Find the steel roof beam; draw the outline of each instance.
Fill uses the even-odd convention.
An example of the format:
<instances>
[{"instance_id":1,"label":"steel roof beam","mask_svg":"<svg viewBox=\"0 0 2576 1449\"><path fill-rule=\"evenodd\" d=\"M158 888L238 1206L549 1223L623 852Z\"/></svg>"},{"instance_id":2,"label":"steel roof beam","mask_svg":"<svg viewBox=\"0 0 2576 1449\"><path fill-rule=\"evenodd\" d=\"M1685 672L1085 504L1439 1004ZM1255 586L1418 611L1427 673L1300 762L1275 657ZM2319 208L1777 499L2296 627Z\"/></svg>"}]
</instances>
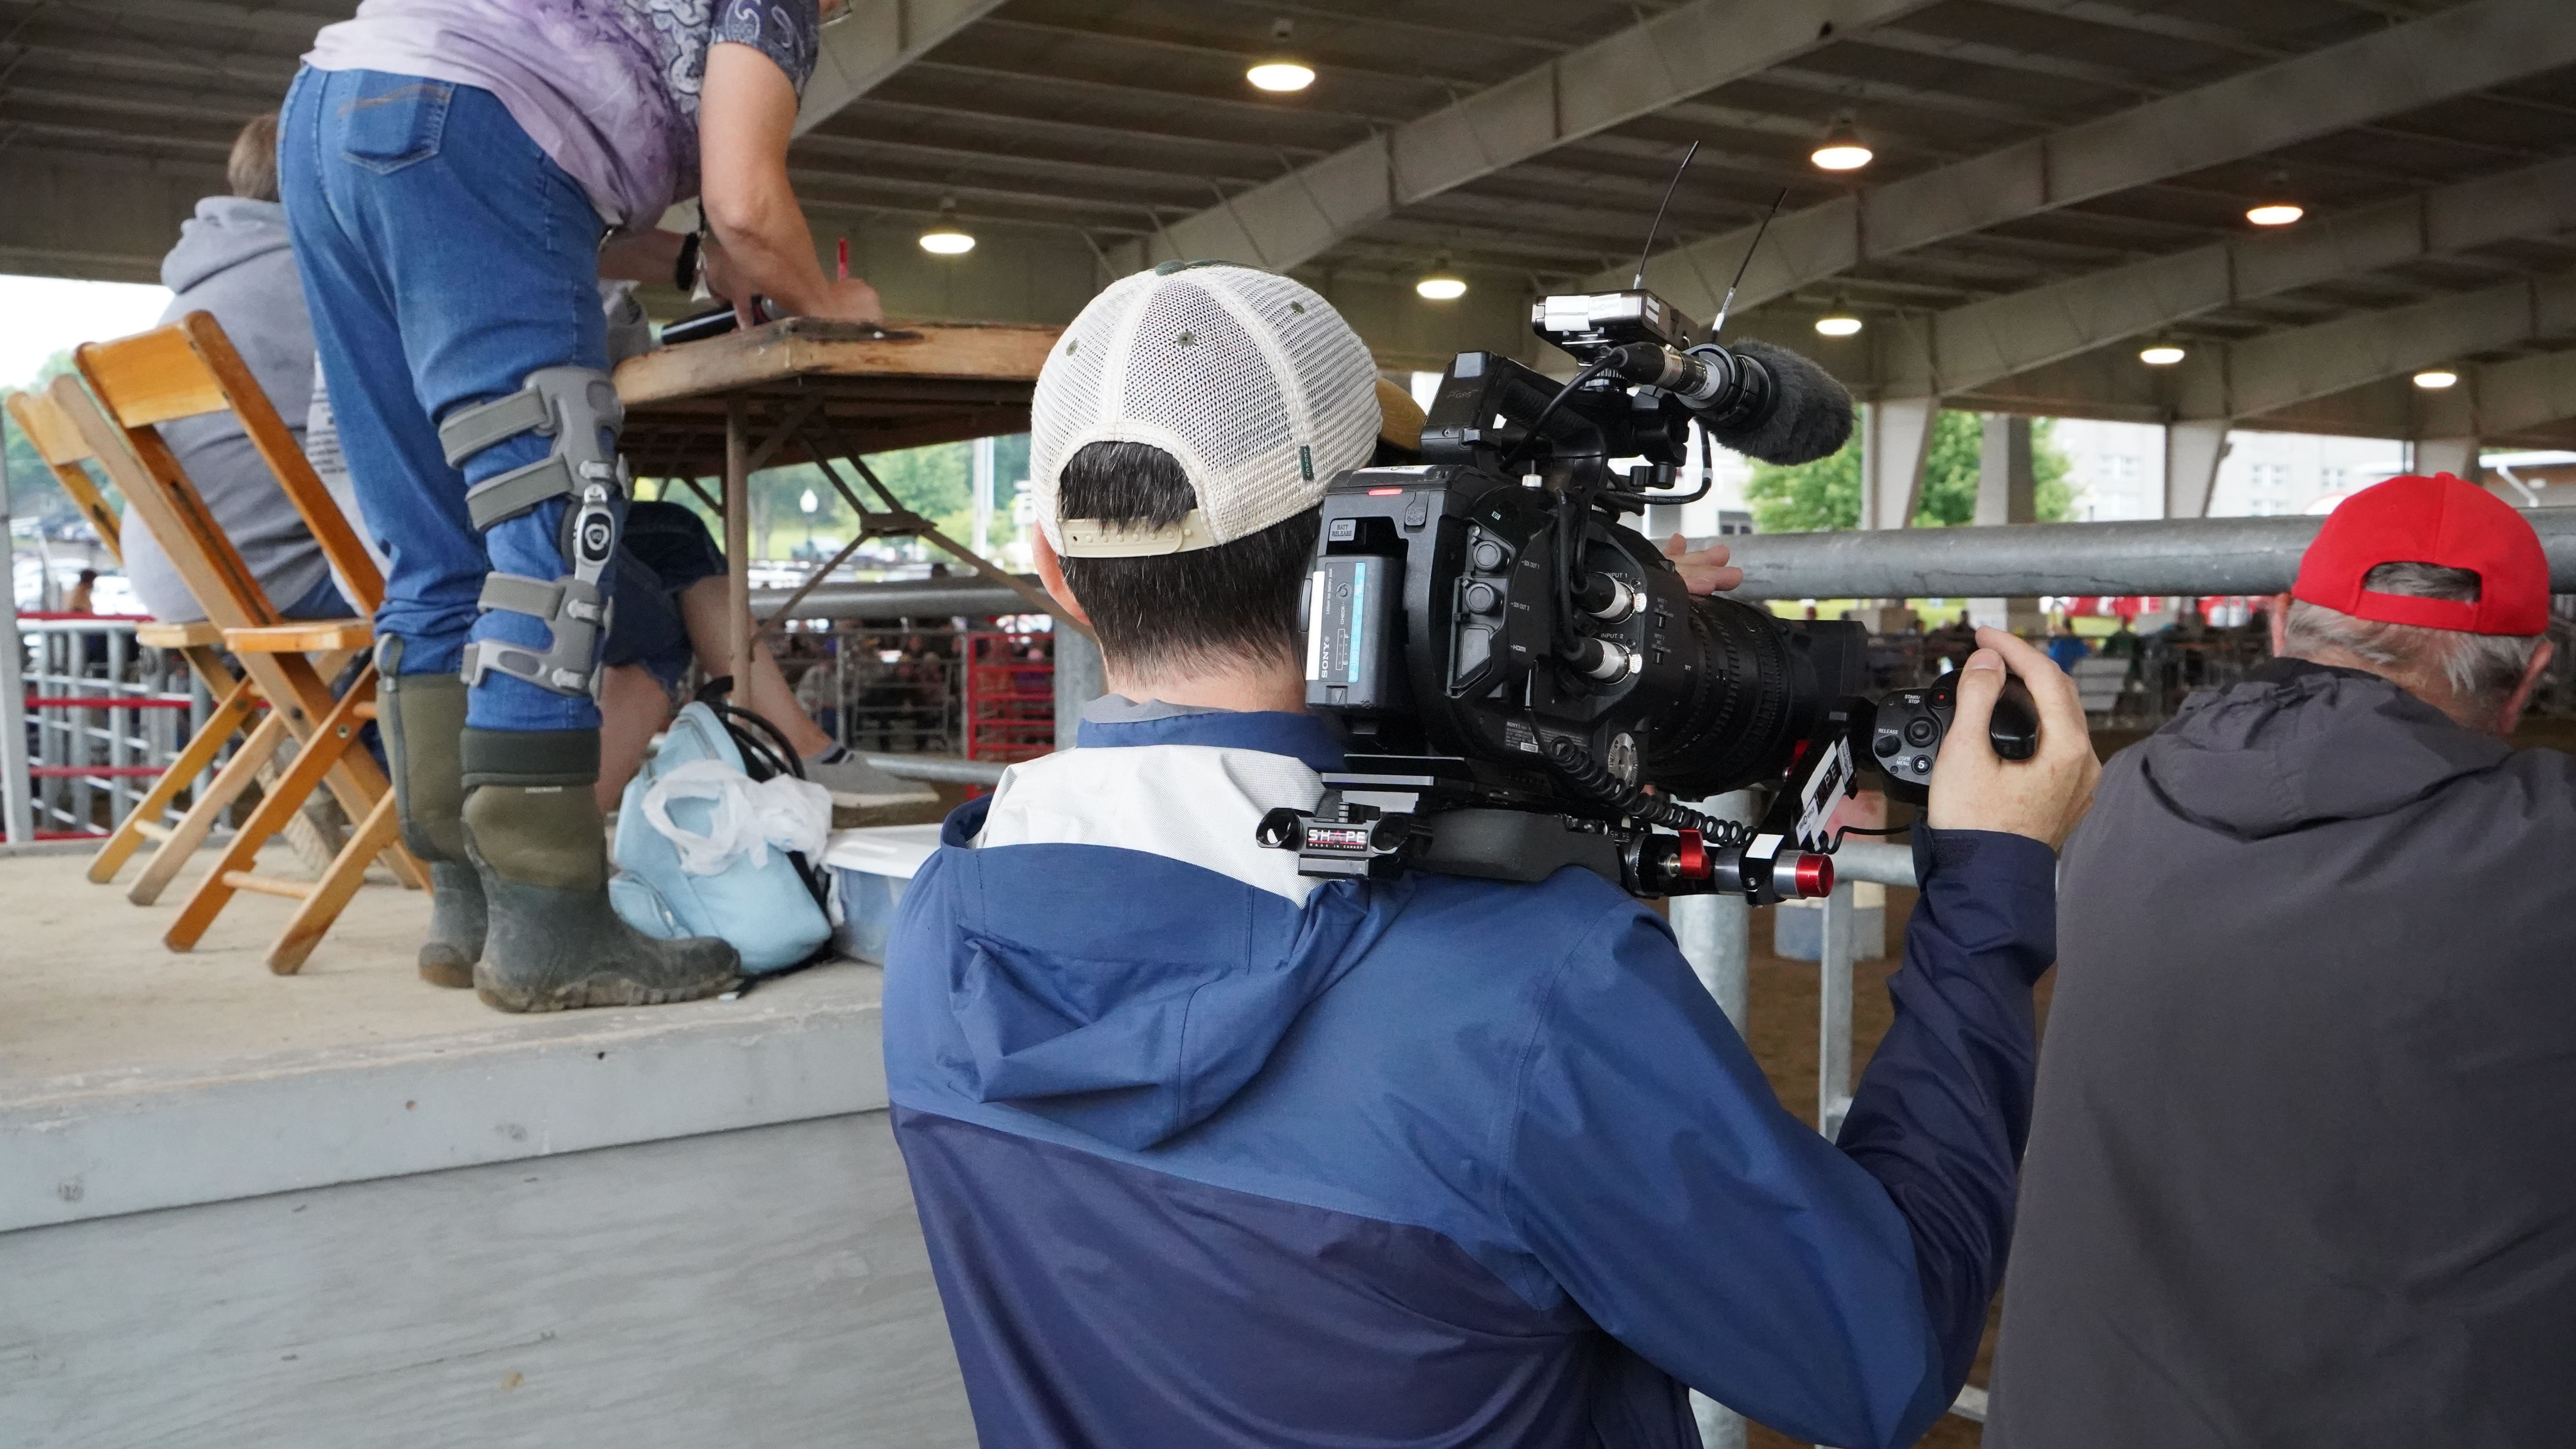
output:
<instances>
[{"instance_id":1,"label":"steel roof beam","mask_svg":"<svg viewBox=\"0 0 2576 1449\"><path fill-rule=\"evenodd\" d=\"M2576 63L2576 27L2566 23L2565 0L2476 0L2426 19L2390 28L1784 216L1747 274L1736 305L1748 308L1870 261L2076 203L2268 152L2392 115ZM1754 234L1742 228L1660 256L1648 269L1648 284L1684 311L1706 318ZM1590 281L1596 287L1620 286L1627 278L1606 270Z\"/></svg>"},{"instance_id":2,"label":"steel roof beam","mask_svg":"<svg viewBox=\"0 0 2576 1449\"><path fill-rule=\"evenodd\" d=\"M2576 351L2566 351L2462 369L2462 382L2445 394L2425 400L2422 407L2421 436L2496 437L2576 418Z\"/></svg>"},{"instance_id":3,"label":"steel roof beam","mask_svg":"<svg viewBox=\"0 0 2576 1449\"><path fill-rule=\"evenodd\" d=\"M844 17L822 31L816 68L803 93L795 129L800 136L999 6L1002 0L875 0L850 6Z\"/></svg>"},{"instance_id":4,"label":"steel roof beam","mask_svg":"<svg viewBox=\"0 0 2576 1449\"><path fill-rule=\"evenodd\" d=\"M2517 281L2494 287L2209 348L2180 367L2178 416L2185 419L2239 418L2283 409L2382 380L2492 352L2576 336L2576 277Z\"/></svg>"},{"instance_id":5,"label":"steel roof beam","mask_svg":"<svg viewBox=\"0 0 2576 1449\"><path fill-rule=\"evenodd\" d=\"M1931 0L1767 0L1752 6L1732 0L1693 0L1367 140L1168 227L1166 233L1111 253L1112 266L1123 274L1176 256L1224 258L1282 270L1300 264L1398 209L1816 49L1840 35L1920 9Z\"/></svg>"},{"instance_id":6,"label":"steel roof beam","mask_svg":"<svg viewBox=\"0 0 2576 1449\"><path fill-rule=\"evenodd\" d=\"M2321 216L2283 233L2239 238L1965 306L1934 317L1927 328L1890 327L1880 364L1889 392L1908 395L1964 391L2086 351L2157 331L2207 313L2372 271L2503 242L2576 231L2576 157L2568 157L2336 216Z\"/></svg>"}]
</instances>

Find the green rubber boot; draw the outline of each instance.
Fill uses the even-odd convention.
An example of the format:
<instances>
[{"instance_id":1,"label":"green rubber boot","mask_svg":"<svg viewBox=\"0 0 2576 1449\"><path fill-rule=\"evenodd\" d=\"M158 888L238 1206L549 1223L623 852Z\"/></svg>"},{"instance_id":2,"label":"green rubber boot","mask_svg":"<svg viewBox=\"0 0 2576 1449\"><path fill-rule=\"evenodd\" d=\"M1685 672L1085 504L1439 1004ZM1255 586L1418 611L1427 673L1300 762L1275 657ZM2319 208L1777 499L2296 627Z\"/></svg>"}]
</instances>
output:
<instances>
[{"instance_id":1,"label":"green rubber boot","mask_svg":"<svg viewBox=\"0 0 2576 1449\"><path fill-rule=\"evenodd\" d=\"M468 852L480 873L490 922L483 955L472 976L482 1002L502 1011L525 1012L679 1002L718 994L739 981L739 954L715 938L657 939L636 931L613 912L607 894L608 864L605 827L592 791L598 775L598 732L526 732L468 729L463 732L464 828Z\"/></svg>"},{"instance_id":2,"label":"green rubber boot","mask_svg":"<svg viewBox=\"0 0 2576 1449\"><path fill-rule=\"evenodd\" d=\"M433 889L431 927L417 957L419 976L437 986L460 989L473 985L473 966L484 950L488 920L481 878L466 853L461 815L464 799L460 751L466 716L466 688L457 674L397 675L403 640L388 637L379 648L378 716L386 746L404 845L429 867Z\"/></svg>"}]
</instances>

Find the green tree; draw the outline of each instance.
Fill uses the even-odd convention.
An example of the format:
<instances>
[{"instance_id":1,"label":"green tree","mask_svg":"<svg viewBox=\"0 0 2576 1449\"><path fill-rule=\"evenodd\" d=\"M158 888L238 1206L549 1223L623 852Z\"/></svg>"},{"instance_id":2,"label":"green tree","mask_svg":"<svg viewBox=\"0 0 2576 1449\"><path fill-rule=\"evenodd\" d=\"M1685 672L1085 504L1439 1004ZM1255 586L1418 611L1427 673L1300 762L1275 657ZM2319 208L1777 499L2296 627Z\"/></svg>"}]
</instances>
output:
<instances>
[{"instance_id":1,"label":"green tree","mask_svg":"<svg viewBox=\"0 0 2576 1449\"><path fill-rule=\"evenodd\" d=\"M1857 528L1861 495L1860 442L1857 434L1840 452L1815 462L1787 467L1756 463L1745 491L1759 526L1765 533ZM1966 525L1974 518L1983 433L1982 419L1972 413L1944 411L1936 419L1914 525L1922 527ZM2065 480L2072 463L2052 441L2053 420L2041 420L2032 430L2036 514L2041 521L2063 521L2072 512L2072 490Z\"/></svg>"}]
</instances>

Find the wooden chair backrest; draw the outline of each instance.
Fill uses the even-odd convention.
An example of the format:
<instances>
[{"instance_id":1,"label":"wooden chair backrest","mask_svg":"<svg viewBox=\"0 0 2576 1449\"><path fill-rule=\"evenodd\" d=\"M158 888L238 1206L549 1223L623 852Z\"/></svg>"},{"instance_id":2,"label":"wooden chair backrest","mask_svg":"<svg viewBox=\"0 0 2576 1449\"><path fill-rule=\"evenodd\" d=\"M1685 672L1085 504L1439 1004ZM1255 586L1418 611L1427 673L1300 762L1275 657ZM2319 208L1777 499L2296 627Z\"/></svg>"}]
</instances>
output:
<instances>
[{"instance_id":1,"label":"wooden chair backrest","mask_svg":"<svg viewBox=\"0 0 2576 1449\"><path fill-rule=\"evenodd\" d=\"M104 546L122 562L120 523L82 464L95 456L69 420L48 396L31 390L7 393L4 406L73 503L88 520Z\"/></svg>"},{"instance_id":2,"label":"wooden chair backrest","mask_svg":"<svg viewBox=\"0 0 2576 1449\"><path fill-rule=\"evenodd\" d=\"M230 410L276 479L363 615L372 615L384 596L380 570L257 381L212 315L198 310L162 327L131 337L81 346L75 361L111 416L131 433L177 419Z\"/></svg>"},{"instance_id":3,"label":"wooden chair backrest","mask_svg":"<svg viewBox=\"0 0 2576 1449\"><path fill-rule=\"evenodd\" d=\"M212 624L227 629L270 626L282 622L281 615L153 427L122 428L73 376L54 378L47 393L124 496L129 509L143 521Z\"/></svg>"}]
</instances>

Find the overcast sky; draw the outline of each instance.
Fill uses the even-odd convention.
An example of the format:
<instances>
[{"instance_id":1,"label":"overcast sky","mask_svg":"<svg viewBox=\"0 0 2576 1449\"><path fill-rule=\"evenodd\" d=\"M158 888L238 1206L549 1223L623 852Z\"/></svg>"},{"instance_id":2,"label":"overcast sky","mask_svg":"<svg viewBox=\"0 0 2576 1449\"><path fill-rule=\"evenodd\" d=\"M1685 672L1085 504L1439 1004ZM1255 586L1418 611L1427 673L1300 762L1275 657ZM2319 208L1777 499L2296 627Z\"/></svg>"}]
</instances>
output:
<instances>
[{"instance_id":1,"label":"overcast sky","mask_svg":"<svg viewBox=\"0 0 2576 1449\"><path fill-rule=\"evenodd\" d=\"M170 301L170 291L157 285L73 281L0 274L0 388L15 388L29 383L49 356L83 342L128 335L153 327Z\"/></svg>"}]
</instances>

